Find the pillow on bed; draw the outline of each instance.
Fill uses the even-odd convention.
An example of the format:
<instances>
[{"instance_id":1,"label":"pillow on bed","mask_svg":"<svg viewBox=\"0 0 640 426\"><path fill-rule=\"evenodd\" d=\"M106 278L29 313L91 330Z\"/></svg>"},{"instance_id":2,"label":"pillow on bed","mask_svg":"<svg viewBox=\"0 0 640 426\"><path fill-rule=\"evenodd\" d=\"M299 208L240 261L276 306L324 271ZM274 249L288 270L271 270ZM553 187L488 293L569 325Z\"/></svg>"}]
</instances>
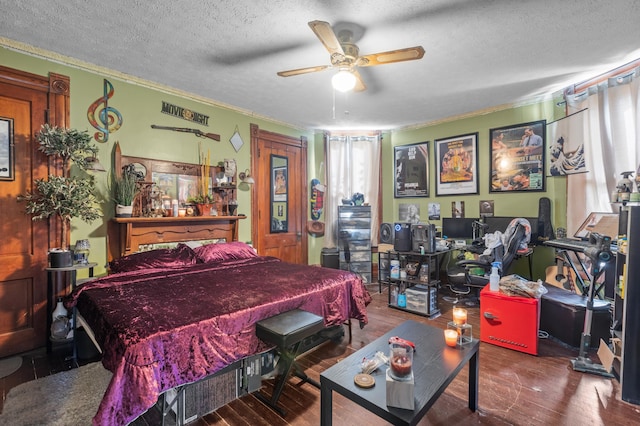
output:
<instances>
[{"instance_id":1,"label":"pillow on bed","mask_svg":"<svg viewBox=\"0 0 640 426\"><path fill-rule=\"evenodd\" d=\"M227 260L236 260L257 257L255 250L250 246L243 242L235 241L236 242L210 244L199 247L193 249L196 255L200 261L205 263L216 262Z\"/></svg>"},{"instance_id":2,"label":"pillow on bed","mask_svg":"<svg viewBox=\"0 0 640 426\"><path fill-rule=\"evenodd\" d=\"M151 268L176 268L191 265L198 263L198 258L193 250L185 244L180 243L177 247L170 249L159 249L136 253L114 260L109 263L110 273L126 272Z\"/></svg>"}]
</instances>

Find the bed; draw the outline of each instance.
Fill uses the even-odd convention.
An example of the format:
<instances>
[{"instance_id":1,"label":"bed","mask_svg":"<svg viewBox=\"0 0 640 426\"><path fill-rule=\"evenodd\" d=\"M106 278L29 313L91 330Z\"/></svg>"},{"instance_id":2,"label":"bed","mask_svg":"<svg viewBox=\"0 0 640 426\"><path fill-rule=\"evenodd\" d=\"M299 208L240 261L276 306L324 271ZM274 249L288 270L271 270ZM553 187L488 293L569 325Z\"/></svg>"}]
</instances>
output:
<instances>
[{"instance_id":1,"label":"bed","mask_svg":"<svg viewBox=\"0 0 640 426\"><path fill-rule=\"evenodd\" d=\"M121 425L128 424L155 404L161 394L170 389L205 378L242 359L270 348L255 336L255 322L297 308L323 316L326 326L338 325L351 318L367 324L366 306L370 297L360 278L351 272L312 266L291 264L272 257L258 256L249 245L239 242L229 242L192 248L183 243L174 248L134 254L110 262L114 274L82 284L74 291L67 302L68 307L75 306L103 351L102 364L114 374L93 421L97 425Z\"/></svg>"}]
</instances>

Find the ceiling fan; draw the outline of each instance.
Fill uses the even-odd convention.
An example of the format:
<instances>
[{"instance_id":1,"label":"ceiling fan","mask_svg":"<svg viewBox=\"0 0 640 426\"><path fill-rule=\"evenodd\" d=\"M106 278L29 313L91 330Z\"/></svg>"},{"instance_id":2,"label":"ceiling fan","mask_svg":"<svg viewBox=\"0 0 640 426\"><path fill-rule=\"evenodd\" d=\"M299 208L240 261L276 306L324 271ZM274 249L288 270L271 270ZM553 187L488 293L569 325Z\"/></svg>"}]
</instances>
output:
<instances>
[{"instance_id":1,"label":"ceiling fan","mask_svg":"<svg viewBox=\"0 0 640 426\"><path fill-rule=\"evenodd\" d=\"M320 71L331 68L336 68L340 70L332 79L332 84L337 90L344 91L354 90L363 91L366 87L356 67L363 67L374 66L398 62L421 59L425 52L423 47L419 46L371 54L360 56L358 47L353 41L353 31L346 29L341 29L336 35L329 23L315 20L307 23L330 54L331 65L321 65L278 72L279 77L287 77Z\"/></svg>"}]
</instances>

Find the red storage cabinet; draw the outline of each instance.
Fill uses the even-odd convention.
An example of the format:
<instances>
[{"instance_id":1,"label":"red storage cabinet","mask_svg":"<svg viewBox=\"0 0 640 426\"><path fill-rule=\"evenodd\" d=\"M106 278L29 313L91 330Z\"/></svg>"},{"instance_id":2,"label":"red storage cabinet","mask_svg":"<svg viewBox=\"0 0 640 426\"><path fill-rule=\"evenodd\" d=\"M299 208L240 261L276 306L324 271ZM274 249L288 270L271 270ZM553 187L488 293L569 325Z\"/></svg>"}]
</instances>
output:
<instances>
[{"instance_id":1,"label":"red storage cabinet","mask_svg":"<svg viewBox=\"0 0 640 426\"><path fill-rule=\"evenodd\" d=\"M488 284L480 291L480 341L534 355L538 354L538 332L540 316L540 299L510 296L497 292L490 291Z\"/></svg>"}]
</instances>

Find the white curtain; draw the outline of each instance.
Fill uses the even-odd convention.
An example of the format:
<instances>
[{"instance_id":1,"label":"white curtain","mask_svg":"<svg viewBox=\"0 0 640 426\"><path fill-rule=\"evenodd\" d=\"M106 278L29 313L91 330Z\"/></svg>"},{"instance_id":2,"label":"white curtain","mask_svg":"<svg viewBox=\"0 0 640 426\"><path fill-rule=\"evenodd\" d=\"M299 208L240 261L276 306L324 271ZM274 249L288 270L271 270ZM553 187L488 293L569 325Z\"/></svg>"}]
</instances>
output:
<instances>
[{"instance_id":1,"label":"white curtain","mask_svg":"<svg viewBox=\"0 0 640 426\"><path fill-rule=\"evenodd\" d=\"M639 171L640 157L640 120L638 116L640 109L640 67L622 76L613 77L601 83L592 86L583 92L566 96L569 114L586 108L585 133L590 138L585 143L585 156L588 173L567 176L567 227L568 235L572 235L590 212L618 212L619 206L611 203L611 195L616 189L617 182L622 178L621 173L628 171Z\"/></svg>"},{"instance_id":2,"label":"white curtain","mask_svg":"<svg viewBox=\"0 0 640 426\"><path fill-rule=\"evenodd\" d=\"M380 220L378 213L380 158L380 135L367 135L361 136L333 134L327 136L326 142L327 168L327 187L325 195L325 234L324 241L325 247L336 247L337 218L338 208L344 198L351 199L354 193L363 193L365 202L371 204L372 224L372 244L377 246Z\"/></svg>"}]
</instances>

